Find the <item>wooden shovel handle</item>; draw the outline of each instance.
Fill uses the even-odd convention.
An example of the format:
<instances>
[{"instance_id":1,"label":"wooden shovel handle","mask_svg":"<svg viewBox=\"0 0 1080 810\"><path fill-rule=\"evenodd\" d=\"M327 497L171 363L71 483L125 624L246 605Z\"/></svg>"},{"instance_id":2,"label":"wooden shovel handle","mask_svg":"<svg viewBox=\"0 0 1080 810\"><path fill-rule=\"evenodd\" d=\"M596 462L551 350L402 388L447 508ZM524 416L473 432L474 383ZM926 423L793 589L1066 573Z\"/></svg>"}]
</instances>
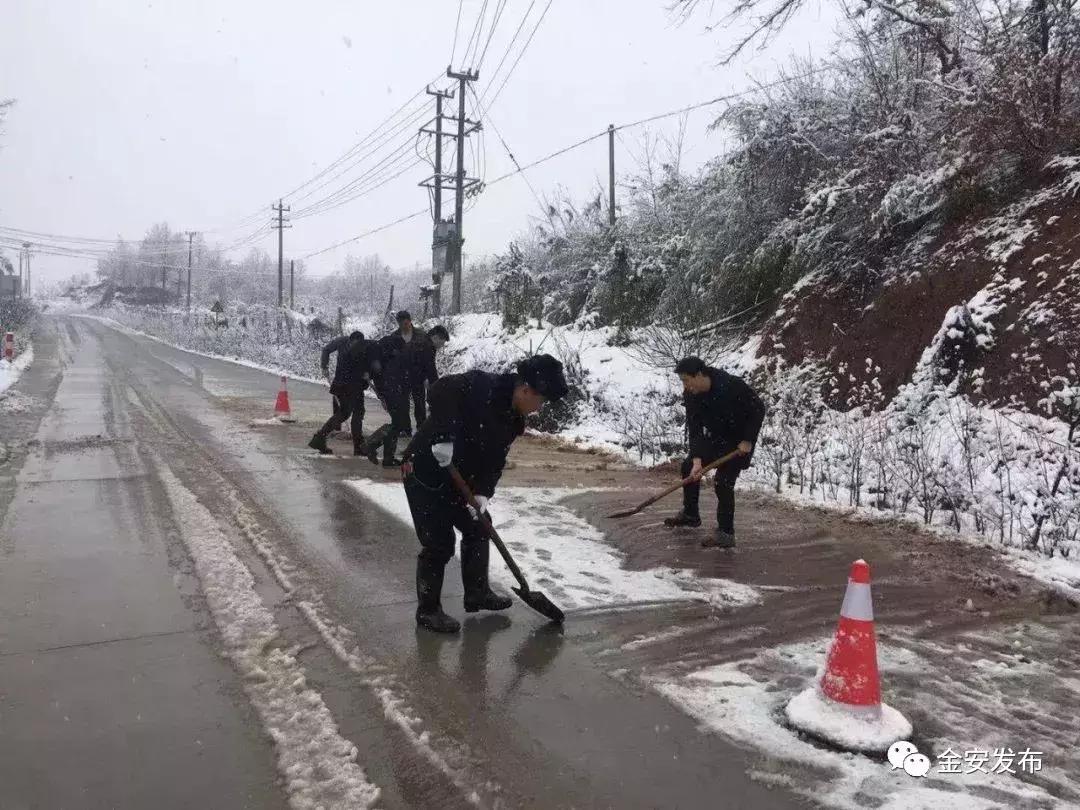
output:
<instances>
[{"instance_id":1,"label":"wooden shovel handle","mask_svg":"<svg viewBox=\"0 0 1080 810\"><path fill-rule=\"evenodd\" d=\"M509 553L503 541L497 532L487 514L482 511L471 489L455 466L451 464L448 468L449 475L455 486L466 502L476 513L478 521L503 558L505 562L524 592L528 593L530 589L524 576Z\"/></svg>"},{"instance_id":2,"label":"wooden shovel handle","mask_svg":"<svg viewBox=\"0 0 1080 810\"><path fill-rule=\"evenodd\" d=\"M694 482L693 476L688 476L643 502L625 514L620 512L620 516L628 516L639 512L670 494ZM701 477L713 470L732 460L745 454L740 450L735 450L702 467Z\"/></svg>"}]
</instances>

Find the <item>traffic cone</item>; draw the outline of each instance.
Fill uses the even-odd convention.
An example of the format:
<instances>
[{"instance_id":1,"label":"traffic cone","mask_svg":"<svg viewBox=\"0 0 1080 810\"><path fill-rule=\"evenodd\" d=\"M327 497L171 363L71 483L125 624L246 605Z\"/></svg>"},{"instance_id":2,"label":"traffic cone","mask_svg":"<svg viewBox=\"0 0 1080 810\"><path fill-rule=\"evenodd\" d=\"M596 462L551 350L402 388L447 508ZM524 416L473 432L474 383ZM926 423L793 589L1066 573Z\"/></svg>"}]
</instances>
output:
<instances>
[{"instance_id":1,"label":"traffic cone","mask_svg":"<svg viewBox=\"0 0 1080 810\"><path fill-rule=\"evenodd\" d=\"M281 387L277 396L275 407L275 417L283 422L295 422L296 420L292 417L287 386L287 377L281 376Z\"/></svg>"},{"instance_id":2,"label":"traffic cone","mask_svg":"<svg viewBox=\"0 0 1080 810\"><path fill-rule=\"evenodd\" d=\"M786 708L787 719L798 728L849 750L878 752L887 750L892 743L907 738L912 732L911 724L897 711L882 703L871 592L869 564L860 559L852 564L840 617L832 643L828 647L825 664L818 683L792 700Z\"/></svg>"}]
</instances>

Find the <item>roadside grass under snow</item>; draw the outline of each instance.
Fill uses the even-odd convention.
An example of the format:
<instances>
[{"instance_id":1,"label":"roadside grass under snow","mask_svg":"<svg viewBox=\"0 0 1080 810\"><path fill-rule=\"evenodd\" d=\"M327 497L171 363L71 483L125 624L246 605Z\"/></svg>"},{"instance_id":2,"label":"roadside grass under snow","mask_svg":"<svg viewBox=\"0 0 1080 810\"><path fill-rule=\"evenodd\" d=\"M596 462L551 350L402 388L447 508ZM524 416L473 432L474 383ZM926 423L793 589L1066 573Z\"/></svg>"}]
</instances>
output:
<instances>
[{"instance_id":1,"label":"roadside grass under snow","mask_svg":"<svg viewBox=\"0 0 1080 810\"><path fill-rule=\"evenodd\" d=\"M4 393L9 388L16 383L23 373L33 361L34 356L32 347L28 347L13 361L9 361L5 358L0 360L0 394Z\"/></svg>"},{"instance_id":2,"label":"roadside grass under snow","mask_svg":"<svg viewBox=\"0 0 1080 810\"><path fill-rule=\"evenodd\" d=\"M602 533L559 503L563 498L589 490L500 487L490 505L494 524L531 585L543 591L562 607L569 610L675 600L703 601L722 607L738 607L758 602L759 596L755 588L728 580L704 578L684 569L662 568L640 571L624 569L622 555L604 541ZM347 482L357 492L409 527L413 524L403 486L360 479ZM494 549L490 567L491 579L506 589L517 585Z\"/></svg>"}]
</instances>

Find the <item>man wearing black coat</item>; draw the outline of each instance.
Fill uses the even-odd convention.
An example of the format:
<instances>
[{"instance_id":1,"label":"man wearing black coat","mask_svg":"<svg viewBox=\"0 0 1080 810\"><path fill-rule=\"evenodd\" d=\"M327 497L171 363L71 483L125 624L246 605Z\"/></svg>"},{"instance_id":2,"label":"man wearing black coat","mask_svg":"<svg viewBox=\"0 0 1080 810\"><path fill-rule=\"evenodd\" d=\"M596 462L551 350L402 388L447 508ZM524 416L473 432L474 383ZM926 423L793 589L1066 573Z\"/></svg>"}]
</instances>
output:
<instances>
[{"instance_id":1,"label":"man wearing black coat","mask_svg":"<svg viewBox=\"0 0 1080 810\"><path fill-rule=\"evenodd\" d=\"M390 416L390 422L376 430L364 445L362 452L374 463L378 463L377 449L381 442L383 449L382 466L387 467L397 467L401 462L396 458L398 437L409 430L408 418L409 398L412 387L414 360L412 345L419 337L413 326L410 313L401 311L395 316L400 328L378 341L378 346L381 368L379 375L374 379L376 392Z\"/></svg>"},{"instance_id":2,"label":"man wearing black coat","mask_svg":"<svg viewBox=\"0 0 1080 810\"><path fill-rule=\"evenodd\" d=\"M309 442L309 446L325 455L331 453L326 442L329 435L340 428L350 416L355 455L361 455L363 442L362 433L363 419L365 414L364 395L371 377L379 368L374 342L365 340L363 333L356 331L345 337L336 338L323 348L321 356L321 368L330 384L330 390L336 405L332 416ZM329 370L330 354L337 354L335 373L331 378Z\"/></svg>"},{"instance_id":3,"label":"man wearing black coat","mask_svg":"<svg viewBox=\"0 0 1080 810\"><path fill-rule=\"evenodd\" d=\"M764 419L766 408L758 396L742 379L707 365L698 357L687 357L676 365L675 370L683 385L689 436L689 456L682 465L681 475L695 480L683 488L683 509L676 515L664 521L666 526L700 526L699 504L701 468L722 456L737 450L741 456L719 467L715 474L715 490L718 500L717 514L718 530L701 543L706 547L731 548L735 547L734 524L734 488L739 473L750 466L754 447Z\"/></svg>"},{"instance_id":4,"label":"man wearing black coat","mask_svg":"<svg viewBox=\"0 0 1080 810\"><path fill-rule=\"evenodd\" d=\"M404 454L402 473L407 497L421 548L417 564L417 625L439 633L457 633L461 624L442 610L441 599L445 565L454 556L455 528L461 533L461 563L465 611L504 610L512 605L510 598L491 591L488 578L489 541L475 513L454 488L448 472L451 463L468 483L483 513L499 482L511 443L524 432L526 416L539 410L545 401L561 399L568 392L561 364L549 355L538 355L519 362L515 374L493 374L476 370L442 377L429 390L430 415L417 431Z\"/></svg>"},{"instance_id":5,"label":"man wearing black coat","mask_svg":"<svg viewBox=\"0 0 1080 810\"><path fill-rule=\"evenodd\" d=\"M436 355L438 350L449 341L449 335L444 326L436 325L425 334L418 331L418 336L409 347L412 353L411 388L412 401L417 429L426 420L426 404L427 386L437 380L439 376L436 365Z\"/></svg>"}]
</instances>

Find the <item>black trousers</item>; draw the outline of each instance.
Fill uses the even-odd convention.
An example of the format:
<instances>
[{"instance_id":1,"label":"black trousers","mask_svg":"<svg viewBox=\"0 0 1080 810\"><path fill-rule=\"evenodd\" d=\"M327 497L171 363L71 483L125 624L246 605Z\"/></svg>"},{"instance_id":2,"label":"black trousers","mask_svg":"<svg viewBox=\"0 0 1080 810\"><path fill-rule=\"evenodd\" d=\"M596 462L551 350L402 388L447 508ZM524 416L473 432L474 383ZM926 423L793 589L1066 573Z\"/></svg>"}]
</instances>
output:
<instances>
[{"instance_id":1,"label":"black trousers","mask_svg":"<svg viewBox=\"0 0 1080 810\"><path fill-rule=\"evenodd\" d=\"M362 430L365 413L364 392L358 392L350 395L335 397L334 413L317 433L325 437L338 430L351 417L351 430L353 438L354 446L360 446L362 442Z\"/></svg>"},{"instance_id":2,"label":"black trousers","mask_svg":"<svg viewBox=\"0 0 1080 810\"><path fill-rule=\"evenodd\" d=\"M741 469L732 463L720 467L716 470L714 488L718 499L717 514L718 528L722 531L734 534L735 499L734 492L736 481ZM686 514L693 517L699 517L700 483L691 483L683 488L683 509ZM681 467L681 474L684 478L690 474L693 466L693 458L686 458ZM718 456L701 458L703 466L715 460Z\"/></svg>"},{"instance_id":3,"label":"black trousers","mask_svg":"<svg viewBox=\"0 0 1080 810\"><path fill-rule=\"evenodd\" d=\"M461 572L466 601L483 597L488 590L489 541L460 498L451 492L449 485L434 489L412 476L405 483L405 490L417 535L421 546L417 564L417 592L419 613L429 613L441 608L441 593L445 566L455 554L455 527L461 534Z\"/></svg>"},{"instance_id":4,"label":"black trousers","mask_svg":"<svg viewBox=\"0 0 1080 810\"><path fill-rule=\"evenodd\" d=\"M397 446L400 435L408 430L409 406L409 399L408 392L403 390L389 390L384 393L383 402L390 417L390 422L377 429L368 440L367 446L374 448L381 443L383 447L383 459L384 463L395 458L397 451Z\"/></svg>"},{"instance_id":5,"label":"black trousers","mask_svg":"<svg viewBox=\"0 0 1080 810\"><path fill-rule=\"evenodd\" d=\"M413 385L411 393L416 428L418 429L426 419L426 385L422 382L417 385Z\"/></svg>"}]
</instances>

